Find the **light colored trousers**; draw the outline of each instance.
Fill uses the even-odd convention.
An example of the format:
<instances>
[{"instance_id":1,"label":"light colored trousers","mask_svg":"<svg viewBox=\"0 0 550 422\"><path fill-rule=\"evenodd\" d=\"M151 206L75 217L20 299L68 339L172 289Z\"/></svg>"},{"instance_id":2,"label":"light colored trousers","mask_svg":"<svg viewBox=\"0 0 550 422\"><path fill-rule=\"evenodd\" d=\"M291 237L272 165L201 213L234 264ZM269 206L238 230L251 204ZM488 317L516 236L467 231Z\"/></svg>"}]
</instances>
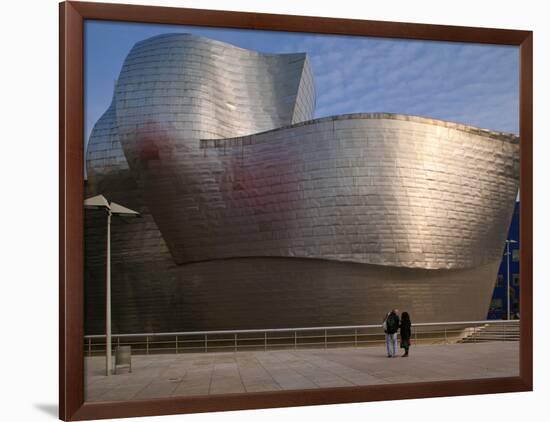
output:
<instances>
[{"instance_id":1,"label":"light colored trousers","mask_svg":"<svg viewBox=\"0 0 550 422\"><path fill-rule=\"evenodd\" d=\"M397 333L391 334L386 333L385 336L388 356L396 356L398 351L397 338Z\"/></svg>"}]
</instances>

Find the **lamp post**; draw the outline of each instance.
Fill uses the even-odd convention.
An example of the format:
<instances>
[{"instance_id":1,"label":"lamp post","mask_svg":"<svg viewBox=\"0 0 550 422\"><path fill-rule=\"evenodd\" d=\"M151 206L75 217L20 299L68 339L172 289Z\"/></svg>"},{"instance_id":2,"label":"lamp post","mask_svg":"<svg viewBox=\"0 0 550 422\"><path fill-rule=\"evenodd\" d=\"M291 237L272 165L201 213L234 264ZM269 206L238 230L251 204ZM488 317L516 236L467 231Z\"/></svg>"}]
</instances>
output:
<instances>
[{"instance_id":1,"label":"lamp post","mask_svg":"<svg viewBox=\"0 0 550 422\"><path fill-rule=\"evenodd\" d=\"M126 217L140 217L139 213L113 202L110 203L103 195L99 195L89 198L84 201L84 208L89 209L101 209L107 211L107 231L106 254L106 375L110 376L110 369L112 365L111 336L111 219L112 215Z\"/></svg>"},{"instance_id":2,"label":"lamp post","mask_svg":"<svg viewBox=\"0 0 550 422\"><path fill-rule=\"evenodd\" d=\"M517 243L517 241L509 239L505 239L506 245L506 251L505 255L507 256L507 319L510 320L510 266L510 243Z\"/></svg>"}]
</instances>

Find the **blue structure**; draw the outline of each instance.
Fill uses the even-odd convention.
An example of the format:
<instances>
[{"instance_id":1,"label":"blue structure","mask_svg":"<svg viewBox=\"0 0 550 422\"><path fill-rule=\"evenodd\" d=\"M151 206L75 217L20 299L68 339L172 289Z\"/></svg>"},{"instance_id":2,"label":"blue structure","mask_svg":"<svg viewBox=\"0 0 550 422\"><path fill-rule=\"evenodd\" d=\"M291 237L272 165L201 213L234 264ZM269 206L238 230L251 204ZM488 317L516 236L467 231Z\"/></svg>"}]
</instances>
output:
<instances>
[{"instance_id":1,"label":"blue structure","mask_svg":"<svg viewBox=\"0 0 550 422\"><path fill-rule=\"evenodd\" d=\"M519 315L520 275L519 277L520 267L520 257L519 253L520 247L519 238L519 200L515 205L513 217L509 229L507 238L510 242L510 305L511 319L515 314ZM506 319L507 315L507 297L506 293L507 283L507 264L506 245L503 252L503 258L500 265L493 295L488 313L488 319Z\"/></svg>"}]
</instances>

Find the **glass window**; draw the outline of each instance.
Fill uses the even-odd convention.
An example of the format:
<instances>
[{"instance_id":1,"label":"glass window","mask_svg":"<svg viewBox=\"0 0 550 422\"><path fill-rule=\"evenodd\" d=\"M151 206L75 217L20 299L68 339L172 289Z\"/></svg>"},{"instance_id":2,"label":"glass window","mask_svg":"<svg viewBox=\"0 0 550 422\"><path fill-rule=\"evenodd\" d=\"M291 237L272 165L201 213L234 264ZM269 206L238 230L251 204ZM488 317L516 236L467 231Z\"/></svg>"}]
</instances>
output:
<instances>
[{"instance_id":1,"label":"glass window","mask_svg":"<svg viewBox=\"0 0 550 422\"><path fill-rule=\"evenodd\" d=\"M512 285L515 286L519 286L519 283L520 279L519 274L513 274L512 277Z\"/></svg>"},{"instance_id":2,"label":"glass window","mask_svg":"<svg viewBox=\"0 0 550 422\"><path fill-rule=\"evenodd\" d=\"M503 274L498 273L496 287L502 287L504 283L504 278Z\"/></svg>"},{"instance_id":3,"label":"glass window","mask_svg":"<svg viewBox=\"0 0 550 422\"><path fill-rule=\"evenodd\" d=\"M512 252L512 259L514 262L518 262L520 258L519 249L513 249Z\"/></svg>"}]
</instances>

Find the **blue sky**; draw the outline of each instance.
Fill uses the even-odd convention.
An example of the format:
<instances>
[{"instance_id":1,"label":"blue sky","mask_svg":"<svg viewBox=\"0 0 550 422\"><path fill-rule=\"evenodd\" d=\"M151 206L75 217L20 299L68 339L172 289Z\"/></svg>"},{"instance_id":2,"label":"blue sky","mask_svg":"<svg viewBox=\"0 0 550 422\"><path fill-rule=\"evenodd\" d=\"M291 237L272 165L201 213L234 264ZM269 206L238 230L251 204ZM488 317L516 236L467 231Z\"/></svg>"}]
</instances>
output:
<instances>
[{"instance_id":1,"label":"blue sky","mask_svg":"<svg viewBox=\"0 0 550 422\"><path fill-rule=\"evenodd\" d=\"M85 134L87 139L95 123L110 104L115 80L130 49L136 42L161 33L184 32L205 36L256 51L274 53L307 52L314 75L317 97L316 117L358 112L387 112L426 116L495 130L519 133L519 51L518 47L402 40L262 31L201 28L197 27L94 21L85 21Z\"/></svg>"}]
</instances>

